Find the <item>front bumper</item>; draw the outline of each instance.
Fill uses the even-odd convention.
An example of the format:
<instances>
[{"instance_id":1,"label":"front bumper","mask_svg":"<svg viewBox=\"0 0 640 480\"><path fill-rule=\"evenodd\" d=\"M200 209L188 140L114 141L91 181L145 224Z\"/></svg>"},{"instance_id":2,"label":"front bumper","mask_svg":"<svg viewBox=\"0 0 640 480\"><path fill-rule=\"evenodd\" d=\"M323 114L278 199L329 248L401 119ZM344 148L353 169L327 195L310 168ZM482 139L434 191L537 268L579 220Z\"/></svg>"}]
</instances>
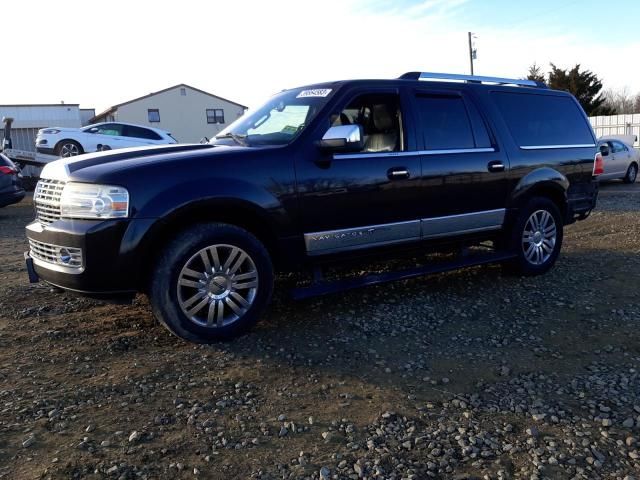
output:
<instances>
[{"instance_id":1,"label":"front bumper","mask_svg":"<svg viewBox=\"0 0 640 480\"><path fill-rule=\"evenodd\" d=\"M0 208L13 204L18 203L25 197L26 193L24 189L19 189L12 192L4 193L0 193Z\"/></svg>"},{"instance_id":2,"label":"front bumper","mask_svg":"<svg viewBox=\"0 0 640 480\"><path fill-rule=\"evenodd\" d=\"M37 152L43 154L51 155L55 155L55 153L54 148L42 146L37 146L36 149Z\"/></svg>"},{"instance_id":3,"label":"front bumper","mask_svg":"<svg viewBox=\"0 0 640 480\"><path fill-rule=\"evenodd\" d=\"M71 251L81 251L82 264L75 268L64 266L42 258L41 254L32 250L25 257L28 264L32 264L30 279L36 277L54 286L92 296L116 296L134 294L139 290L140 280L140 261L136 247L148 223L144 220L113 220L101 221L60 219L49 225L43 225L37 220L26 226L26 236L32 242L65 248Z\"/></svg>"}]
</instances>

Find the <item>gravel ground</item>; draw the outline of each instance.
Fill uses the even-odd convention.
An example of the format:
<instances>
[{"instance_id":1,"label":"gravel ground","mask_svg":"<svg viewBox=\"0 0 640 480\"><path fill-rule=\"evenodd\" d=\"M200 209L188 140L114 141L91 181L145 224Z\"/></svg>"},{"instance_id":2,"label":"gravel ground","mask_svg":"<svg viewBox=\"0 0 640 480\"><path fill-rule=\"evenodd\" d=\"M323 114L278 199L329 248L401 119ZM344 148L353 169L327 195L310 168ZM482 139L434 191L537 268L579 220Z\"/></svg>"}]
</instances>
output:
<instances>
[{"instance_id":1,"label":"gravel ground","mask_svg":"<svg viewBox=\"0 0 640 480\"><path fill-rule=\"evenodd\" d=\"M21 254L27 248L22 228L33 215L29 200L0 212L0 478L209 478L416 479L431 478L552 479L591 478L640 479L640 303L636 293L640 284L640 187L613 183L603 187L597 213L566 230L565 247L556 268L543 277L522 278L503 275L499 266L477 268L374 287L295 304L280 293L266 317L251 334L226 345L196 346L177 340L154 321L143 296L129 306L106 305L28 284ZM291 280L279 279L281 291Z\"/></svg>"}]
</instances>

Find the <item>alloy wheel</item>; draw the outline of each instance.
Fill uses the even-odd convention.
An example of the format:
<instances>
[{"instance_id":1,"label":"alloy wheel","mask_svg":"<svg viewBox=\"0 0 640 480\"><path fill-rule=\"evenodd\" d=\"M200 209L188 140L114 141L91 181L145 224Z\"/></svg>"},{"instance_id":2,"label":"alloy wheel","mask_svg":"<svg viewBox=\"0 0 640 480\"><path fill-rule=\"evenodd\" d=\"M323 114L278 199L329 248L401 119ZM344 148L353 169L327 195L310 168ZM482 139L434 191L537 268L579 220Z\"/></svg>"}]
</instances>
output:
<instances>
[{"instance_id":1,"label":"alloy wheel","mask_svg":"<svg viewBox=\"0 0 640 480\"><path fill-rule=\"evenodd\" d=\"M525 224L524 230L522 236L522 247L526 260L533 265L542 265L550 258L554 251L557 238L557 229L555 220L552 214L545 210L536 210L529 218Z\"/></svg>"},{"instance_id":2,"label":"alloy wheel","mask_svg":"<svg viewBox=\"0 0 640 480\"><path fill-rule=\"evenodd\" d=\"M60 156L64 158L66 158L79 155L80 151L79 152L79 148L76 144L70 143L67 143L63 144L60 150Z\"/></svg>"},{"instance_id":3,"label":"alloy wheel","mask_svg":"<svg viewBox=\"0 0 640 480\"><path fill-rule=\"evenodd\" d=\"M178 276L177 287L178 302L182 311L192 322L201 327L216 328L226 327L240 319L250 308L255 300L259 284L257 268L252 258L244 250L234 245L218 244L206 247L200 250L187 261Z\"/></svg>"}]
</instances>

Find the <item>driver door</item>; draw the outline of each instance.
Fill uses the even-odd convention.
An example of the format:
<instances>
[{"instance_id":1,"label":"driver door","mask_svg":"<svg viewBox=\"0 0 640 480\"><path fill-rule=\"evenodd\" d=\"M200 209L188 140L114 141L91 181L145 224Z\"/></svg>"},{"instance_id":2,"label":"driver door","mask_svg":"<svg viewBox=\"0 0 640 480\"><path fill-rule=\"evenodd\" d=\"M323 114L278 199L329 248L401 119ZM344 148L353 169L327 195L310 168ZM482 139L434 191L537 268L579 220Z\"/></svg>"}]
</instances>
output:
<instances>
[{"instance_id":1,"label":"driver door","mask_svg":"<svg viewBox=\"0 0 640 480\"><path fill-rule=\"evenodd\" d=\"M89 152L93 152L97 151L99 146L105 146L109 149L113 149L122 148L124 145L122 140L123 130L123 125L115 123L99 125L88 130L87 140L85 150Z\"/></svg>"},{"instance_id":2,"label":"driver door","mask_svg":"<svg viewBox=\"0 0 640 480\"><path fill-rule=\"evenodd\" d=\"M309 155L299 155L296 160L298 189L307 255L319 255L420 240L419 206L421 167L419 154L414 151L412 133L405 128L406 99L400 89L359 89L348 93L326 120L324 132L332 126L360 125L365 145L358 151L343 152L321 150L314 146Z\"/></svg>"}]
</instances>

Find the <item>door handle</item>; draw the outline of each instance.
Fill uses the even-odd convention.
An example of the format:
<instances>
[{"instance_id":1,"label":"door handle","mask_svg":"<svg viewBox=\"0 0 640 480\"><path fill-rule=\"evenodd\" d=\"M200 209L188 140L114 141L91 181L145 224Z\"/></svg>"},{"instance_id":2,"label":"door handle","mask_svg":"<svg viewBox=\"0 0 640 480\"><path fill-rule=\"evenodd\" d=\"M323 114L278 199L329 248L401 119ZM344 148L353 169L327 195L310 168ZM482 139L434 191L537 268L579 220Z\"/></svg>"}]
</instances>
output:
<instances>
[{"instance_id":1,"label":"door handle","mask_svg":"<svg viewBox=\"0 0 640 480\"><path fill-rule=\"evenodd\" d=\"M501 161L492 161L488 163L487 168L489 172L502 172L505 170L505 166L503 162Z\"/></svg>"},{"instance_id":2,"label":"door handle","mask_svg":"<svg viewBox=\"0 0 640 480\"><path fill-rule=\"evenodd\" d=\"M390 168L387 172L387 177L391 180L408 179L410 176L410 174L406 167L396 167L394 168Z\"/></svg>"}]
</instances>

